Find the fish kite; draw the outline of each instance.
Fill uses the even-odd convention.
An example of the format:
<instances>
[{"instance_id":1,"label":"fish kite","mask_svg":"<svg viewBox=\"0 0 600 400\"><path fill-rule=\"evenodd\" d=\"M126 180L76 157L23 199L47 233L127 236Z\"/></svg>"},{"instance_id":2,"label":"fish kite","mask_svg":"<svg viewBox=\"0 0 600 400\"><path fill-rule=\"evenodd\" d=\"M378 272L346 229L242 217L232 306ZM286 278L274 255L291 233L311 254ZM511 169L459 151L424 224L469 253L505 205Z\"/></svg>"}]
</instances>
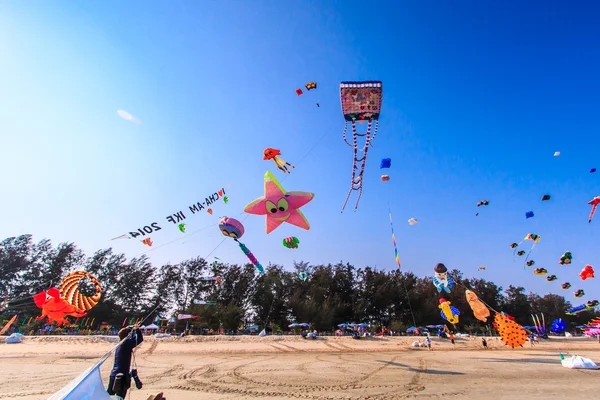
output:
<instances>
[{"instance_id":1,"label":"fish kite","mask_svg":"<svg viewBox=\"0 0 600 400\"><path fill-rule=\"evenodd\" d=\"M434 268L434 272L435 274L433 278L433 283L436 288L438 292L445 291L446 293L450 293L450 288L454 287L454 283L451 278L447 273L447 269L444 264L438 263Z\"/></svg>"},{"instance_id":2,"label":"fish kite","mask_svg":"<svg viewBox=\"0 0 600 400\"><path fill-rule=\"evenodd\" d=\"M579 275L582 281L583 280L584 280L596 277L594 275L594 270L592 266L591 265L587 265L580 271Z\"/></svg>"},{"instance_id":3,"label":"fish kite","mask_svg":"<svg viewBox=\"0 0 600 400\"><path fill-rule=\"evenodd\" d=\"M592 205L592 209L589 216L588 221L590 224L592 220L592 219L598 205L599 203L600 205L600 196L598 196L596 197L587 203L590 205Z\"/></svg>"},{"instance_id":4,"label":"fish kite","mask_svg":"<svg viewBox=\"0 0 600 400\"><path fill-rule=\"evenodd\" d=\"M280 150L272 148L266 148L264 151L264 160L273 160L276 165L279 169L285 173L291 173L287 167L295 168L295 166L277 156L281 154Z\"/></svg>"},{"instance_id":5,"label":"fish kite","mask_svg":"<svg viewBox=\"0 0 600 400\"><path fill-rule=\"evenodd\" d=\"M440 305L437 307L441 310L440 313L443 319L447 320L450 323L454 325L458 323L459 319L460 311L453 306L452 307L450 302L443 298L439 300Z\"/></svg>"},{"instance_id":6,"label":"fish kite","mask_svg":"<svg viewBox=\"0 0 600 400\"><path fill-rule=\"evenodd\" d=\"M563 265L567 265L571 264L572 260L572 253L568 251L567 251L560 257L559 262L559 264Z\"/></svg>"},{"instance_id":7,"label":"fish kite","mask_svg":"<svg viewBox=\"0 0 600 400\"><path fill-rule=\"evenodd\" d=\"M475 318L485 323L487 322L487 318L490 317L490 311L478 297L475 293L469 290L465 290L466 299L474 314Z\"/></svg>"},{"instance_id":8,"label":"fish kite","mask_svg":"<svg viewBox=\"0 0 600 400\"><path fill-rule=\"evenodd\" d=\"M244 211L250 214L266 216L266 233L269 234L285 222L299 227L303 229L309 230L310 226L308 221L304 215L300 210L300 208L310 202L314 197L314 193L298 191L294 191L286 192L271 172L267 171L264 176L264 195L248 204L244 207Z\"/></svg>"}]
</instances>

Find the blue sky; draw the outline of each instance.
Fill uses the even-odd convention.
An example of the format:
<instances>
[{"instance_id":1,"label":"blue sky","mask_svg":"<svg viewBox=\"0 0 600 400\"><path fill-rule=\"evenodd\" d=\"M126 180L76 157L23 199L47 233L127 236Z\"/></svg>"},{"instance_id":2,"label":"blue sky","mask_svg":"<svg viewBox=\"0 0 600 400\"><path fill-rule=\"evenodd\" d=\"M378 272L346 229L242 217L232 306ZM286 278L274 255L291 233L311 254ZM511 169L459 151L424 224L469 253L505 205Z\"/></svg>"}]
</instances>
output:
<instances>
[{"instance_id":1,"label":"blue sky","mask_svg":"<svg viewBox=\"0 0 600 400\"><path fill-rule=\"evenodd\" d=\"M113 237L158 221L164 229L152 236L155 245L148 255L156 265L209 254L223 239L215 225L221 215L243 218L243 206L261 195L265 170L274 172L287 190L313 191L316 198L302 209L312 225L308 232L287 224L266 236L263 216L247 216L244 242L265 266L270 262L291 266L292 260L325 263L343 261L386 269L395 268L388 215L391 206L403 268L424 276L439 262L473 276L487 277L506 287L512 283L540 293L562 293L577 305L580 301L558 287L565 280L586 291L585 301L600 297L595 281L580 282L577 274L586 263L599 267L600 220L588 224L589 200L600 194L599 175L589 173L590 168L600 168L598 106L600 56L598 49L600 7L594 2L431 2L358 2L350 1L162 2L154 1L52 2L15 0L0 2L0 133L0 166L4 172L0 237L29 233L55 241L74 241L89 253L109 246L132 257L150 250L136 240L109 241ZM344 123L339 100L339 82L351 80L382 80L384 93L379 132L368 157L363 196L357 213L353 213L354 194L345 213L340 213L350 182L352 151L341 139ZM542 236L531 258L560 278L552 284L513 261L509 243L520 241L529 231ZM185 236L164 219L226 185L229 204L217 203L212 216L204 212L189 218ZM286 177L261 155L265 147L277 147L296 168ZM212 255L233 263L245 262L245 257L233 241L225 241ZM391 157L390 182L380 182L379 161ZM298 250L285 249L280 241L291 234L302 241ZM126 110L143 121L140 126L117 117L116 110ZM561 267L557 260L566 249L574 253L574 265ZM297 97L294 89L317 80L318 89ZM477 201L490 200L488 208L476 209ZM552 194L552 201L541 203L542 194ZM420 221L415 227L407 224L412 216ZM536 217L524 219L530 209Z\"/></svg>"}]
</instances>

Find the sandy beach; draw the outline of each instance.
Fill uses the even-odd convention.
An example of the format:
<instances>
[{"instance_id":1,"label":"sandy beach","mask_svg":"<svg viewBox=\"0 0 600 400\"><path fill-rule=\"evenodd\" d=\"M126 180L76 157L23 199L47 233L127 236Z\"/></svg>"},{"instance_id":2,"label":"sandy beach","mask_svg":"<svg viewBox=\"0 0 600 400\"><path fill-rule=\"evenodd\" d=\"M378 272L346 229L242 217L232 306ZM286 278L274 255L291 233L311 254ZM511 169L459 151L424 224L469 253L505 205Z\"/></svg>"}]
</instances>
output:
<instances>
[{"instance_id":1,"label":"sandy beach","mask_svg":"<svg viewBox=\"0 0 600 400\"><path fill-rule=\"evenodd\" d=\"M495 338L489 340L489 349L484 351L478 338L458 338L455 345L433 338L433 351L409 346L414 340L423 338L392 337L355 340L347 337L323 337L316 340L305 340L299 337L215 337L159 338L147 337L136 353L139 375L145 385L142 390L132 389L130 399L145 400L151 394L163 391L169 400L214 399L218 400L259 398L328 400L351 399L451 398L462 399L541 399L571 397L596 396L600 371L571 370L561 367L559 353L577 354L600 362L600 344L591 338L552 338L532 347L528 344L522 349L511 350ZM25 337L21 344L0 344L0 399L46 399L94 363L115 344L115 337ZM102 367L102 374L106 383L113 360L111 356Z\"/></svg>"}]
</instances>

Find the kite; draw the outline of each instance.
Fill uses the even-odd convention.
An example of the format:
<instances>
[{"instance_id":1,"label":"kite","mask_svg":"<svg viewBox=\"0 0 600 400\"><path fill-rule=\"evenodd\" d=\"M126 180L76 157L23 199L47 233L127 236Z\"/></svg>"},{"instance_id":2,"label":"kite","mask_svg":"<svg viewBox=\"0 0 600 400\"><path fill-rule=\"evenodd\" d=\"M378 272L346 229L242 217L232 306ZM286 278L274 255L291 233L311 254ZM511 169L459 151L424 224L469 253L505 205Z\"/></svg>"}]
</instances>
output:
<instances>
[{"instance_id":1,"label":"kite","mask_svg":"<svg viewBox=\"0 0 600 400\"><path fill-rule=\"evenodd\" d=\"M227 217L223 217L219 222L219 228L223 235L233 238L238 244L240 248L247 257L256 268L260 274L264 274L264 269L249 249L242 243L238 239L242 237L245 231L243 224L239 221L235 219Z\"/></svg>"},{"instance_id":2,"label":"kite","mask_svg":"<svg viewBox=\"0 0 600 400\"><path fill-rule=\"evenodd\" d=\"M484 266L480 266L479 268L478 266L478 271L486 270L486 267Z\"/></svg>"},{"instance_id":3,"label":"kite","mask_svg":"<svg viewBox=\"0 0 600 400\"><path fill-rule=\"evenodd\" d=\"M188 314L178 314L178 320L193 319L197 319L200 317L192 315Z\"/></svg>"},{"instance_id":4,"label":"kite","mask_svg":"<svg viewBox=\"0 0 600 400\"><path fill-rule=\"evenodd\" d=\"M524 328L513 320L509 319L507 315L499 313L497 313L494 319L495 324L503 342L508 346L512 347L513 349L518 346L523 347L523 345L527 340L527 333Z\"/></svg>"},{"instance_id":5,"label":"kite","mask_svg":"<svg viewBox=\"0 0 600 400\"><path fill-rule=\"evenodd\" d=\"M526 252L522 250L520 250L515 254L520 257L521 256L525 255Z\"/></svg>"},{"instance_id":6,"label":"kite","mask_svg":"<svg viewBox=\"0 0 600 400\"><path fill-rule=\"evenodd\" d=\"M529 211L525 213L526 219L528 219L534 217L534 215L533 211Z\"/></svg>"},{"instance_id":7,"label":"kite","mask_svg":"<svg viewBox=\"0 0 600 400\"><path fill-rule=\"evenodd\" d=\"M518 256L522 256L526 253L523 251L519 251L517 254L517 248L524 242L522 241L526 241L530 240L533 241L533 244L529 251L525 260L525 262L527 262L529 255L537 243L540 241L541 237L537 234L529 233L516 247L514 242L510 247L515 249L514 253L513 254L513 260L515 252Z\"/></svg>"},{"instance_id":8,"label":"kite","mask_svg":"<svg viewBox=\"0 0 600 400\"><path fill-rule=\"evenodd\" d=\"M391 159L389 158L385 158L381 160L380 169L389 168L391 167Z\"/></svg>"},{"instance_id":9,"label":"kite","mask_svg":"<svg viewBox=\"0 0 600 400\"><path fill-rule=\"evenodd\" d=\"M450 288L454 287L454 283L451 278L447 273L447 269L444 264L438 263L434 268L434 272L435 274L432 280L439 294L443 289L446 293L450 293Z\"/></svg>"},{"instance_id":10,"label":"kite","mask_svg":"<svg viewBox=\"0 0 600 400\"><path fill-rule=\"evenodd\" d=\"M398 253L397 247L397 243L395 237L393 226L393 222L392 217L391 210L389 210L389 216L391 229L392 235L392 241L394 246L395 258L398 268L399 270L401 267L401 265ZM409 222L410 224L410 219Z\"/></svg>"},{"instance_id":11,"label":"kite","mask_svg":"<svg viewBox=\"0 0 600 400\"><path fill-rule=\"evenodd\" d=\"M382 81L366 81L364 82L342 82L340 85L340 96L343 114L345 119L345 127L343 133L343 138L346 144L354 149L353 163L351 185L345 202L342 209L342 213L345 208L352 191L359 191L355 207L356 212L363 188L363 177L369 146L374 139L377 133L382 101ZM367 128L365 133L359 134L356 129L356 122L363 123L368 122ZM365 143L362 149L362 156L358 158L359 147L357 143L359 137L365 137ZM346 135L348 127L348 123L351 123L353 142L351 145L348 141ZM372 132L372 122L375 121L375 127Z\"/></svg>"},{"instance_id":12,"label":"kite","mask_svg":"<svg viewBox=\"0 0 600 400\"><path fill-rule=\"evenodd\" d=\"M512 243L510 246L510 248L514 249L518 247L518 244L516 243Z\"/></svg>"},{"instance_id":13,"label":"kite","mask_svg":"<svg viewBox=\"0 0 600 400\"><path fill-rule=\"evenodd\" d=\"M564 290L568 290L571 286L572 285L568 282L564 282L566 283L561 284L561 289Z\"/></svg>"},{"instance_id":14,"label":"kite","mask_svg":"<svg viewBox=\"0 0 600 400\"><path fill-rule=\"evenodd\" d=\"M477 207L479 207L483 205L484 206L485 206L489 205L489 201L487 200L482 200L477 203Z\"/></svg>"},{"instance_id":15,"label":"kite","mask_svg":"<svg viewBox=\"0 0 600 400\"><path fill-rule=\"evenodd\" d=\"M546 277L546 281L549 282L555 281L557 278L557 276L555 275L550 275Z\"/></svg>"},{"instance_id":16,"label":"kite","mask_svg":"<svg viewBox=\"0 0 600 400\"><path fill-rule=\"evenodd\" d=\"M213 210L210 208L208 208L207 211L211 216L213 214Z\"/></svg>"},{"instance_id":17,"label":"kite","mask_svg":"<svg viewBox=\"0 0 600 400\"><path fill-rule=\"evenodd\" d=\"M304 282L306 281L308 276L306 272L303 271L299 273L299 278Z\"/></svg>"},{"instance_id":18,"label":"kite","mask_svg":"<svg viewBox=\"0 0 600 400\"><path fill-rule=\"evenodd\" d=\"M591 223L593 216L596 210L598 204L600 204L600 196L595 197L595 198L588 202L589 205L592 205L592 209L590 213L588 222Z\"/></svg>"},{"instance_id":19,"label":"kite","mask_svg":"<svg viewBox=\"0 0 600 400\"><path fill-rule=\"evenodd\" d=\"M181 222L178 226L178 227L180 231L180 232L185 233L185 228L186 224L182 223Z\"/></svg>"},{"instance_id":20,"label":"kite","mask_svg":"<svg viewBox=\"0 0 600 400\"><path fill-rule=\"evenodd\" d=\"M382 175L381 177L381 181L389 181L390 179L389 175Z\"/></svg>"},{"instance_id":21,"label":"kite","mask_svg":"<svg viewBox=\"0 0 600 400\"><path fill-rule=\"evenodd\" d=\"M419 221L415 218L410 218L408 221L408 222L411 226L416 224Z\"/></svg>"},{"instance_id":22,"label":"kite","mask_svg":"<svg viewBox=\"0 0 600 400\"><path fill-rule=\"evenodd\" d=\"M129 113L123 110L118 110L117 113L120 117L124 119L132 122L137 124L141 124L141 120L135 117Z\"/></svg>"},{"instance_id":23,"label":"kite","mask_svg":"<svg viewBox=\"0 0 600 400\"><path fill-rule=\"evenodd\" d=\"M547 274L549 272L544 268L538 268L534 269L534 274L536 275L543 276Z\"/></svg>"},{"instance_id":24,"label":"kite","mask_svg":"<svg viewBox=\"0 0 600 400\"><path fill-rule=\"evenodd\" d=\"M303 91L299 88L297 89L296 90L296 94L299 96L303 94Z\"/></svg>"},{"instance_id":25,"label":"kite","mask_svg":"<svg viewBox=\"0 0 600 400\"><path fill-rule=\"evenodd\" d=\"M591 300L579 306L571 308L566 311L566 314L571 315L575 315L584 311L587 311L592 310L598 306L599 302L596 300Z\"/></svg>"},{"instance_id":26,"label":"kite","mask_svg":"<svg viewBox=\"0 0 600 400\"><path fill-rule=\"evenodd\" d=\"M542 312L541 316L532 314L531 316L532 318L536 333L540 336L543 337L547 337L546 332L546 328L544 315Z\"/></svg>"},{"instance_id":27,"label":"kite","mask_svg":"<svg viewBox=\"0 0 600 400\"><path fill-rule=\"evenodd\" d=\"M596 172L596 168L592 168L590 171L590 173L595 173Z\"/></svg>"},{"instance_id":28,"label":"kite","mask_svg":"<svg viewBox=\"0 0 600 400\"><path fill-rule=\"evenodd\" d=\"M563 319L559 318L555 320L554 320L551 326L551 332L556 333L558 334L563 332L566 331L566 323Z\"/></svg>"},{"instance_id":29,"label":"kite","mask_svg":"<svg viewBox=\"0 0 600 400\"><path fill-rule=\"evenodd\" d=\"M244 207L244 211L250 214L266 216L266 233L268 234L280 226L284 222L309 230L310 226L308 221L304 215L300 210L300 208L310 202L314 197L314 193L298 191L294 191L286 192L271 172L267 171L264 176L264 195L248 204Z\"/></svg>"},{"instance_id":30,"label":"kite","mask_svg":"<svg viewBox=\"0 0 600 400\"><path fill-rule=\"evenodd\" d=\"M101 297L102 289L98 280L92 275L83 271L76 271L66 276L61 282L59 287L60 295L66 301L80 310L87 311L97 305ZM80 288L87 279L93 286L93 294L89 296L82 294Z\"/></svg>"},{"instance_id":31,"label":"kite","mask_svg":"<svg viewBox=\"0 0 600 400\"><path fill-rule=\"evenodd\" d=\"M308 91L315 89L317 89L317 83L315 82L309 82L311 83L307 83L305 86Z\"/></svg>"},{"instance_id":32,"label":"kite","mask_svg":"<svg viewBox=\"0 0 600 400\"><path fill-rule=\"evenodd\" d=\"M551 199L551 196L547 194L543 195L541 200L543 201L547 201Z\"/></svg>"},{"instance_id":33,"label":"kite","mask_svg":"<svg viewBox=\"0 0 600 400\"><path fill-rule=\"evenodd\" d=\"M111 240L124 239L124 238L131 239L131 236L127 235L128 234L124 234L122 235L121 235L117 237L111 239Z\"/></svg>"},{"instance_id":34,"label":"kite","mask_svg":"<svg viewBox=\"0 0 600 400\"><path fill-rule=\"evenodd\" d=\"M554 155L556 157L560 156L560 152L555 152Z\"/></svg>"},{"instance_id":35,"label":"kite","mask_svg":"<svg viewBox=\"0 0 600 400\"><path fill-rule=\"evenodd\" d=\"M591 265L587 265L580 271L579 275L582 281L583 280L584 280L596 277L594 275L594 270L592 266Z\"/></svg>"},{"instance_id":36,"label":"kite","mask_svg":"<svg viewBox=\"0 0 600 400\"><path fill-rule=\"evenodd\" d=\"M229 199L227 198L229 197L225 196L223 197L223 201L226 205L227 204Z\"/></svg>"},{"instance_id":37,"label":"kite","mask_svg":"<svg viewBox=\"0 0 600 400\"><path fill-rule=\"evenodd\" d=\"M568 264L566 265L571 264L572 260L572 253L568 251L567 251L560 257L559 262L559 264L563 265Z\"/></svg>"},{"instance_id":38,"label":"kite","mask_svg":"<svg viewBox=\"0 0 600 400\"><path fill-rule=\"evenodd\" d=\"M55 288L50 288L47 292L43 291L34 296L33 297L36 306L41 309L42 316L36 317L37 321L42 320L47 317L48 319L48 324L56 322L59 327L64 323L69 324L69 320L66 320L66 316L70 316L80 318L87 315L84 311L79 309L62 298L61 298L59 290Z\"/></svg>"},{"instance_id":39,"label":"kite","mask_svg":"<svg viewBox=\"0 0 600 400\"><path fill-rule=\"evenodd\" d=\"M576 298L580 298L584 296L585 294L584 290L581 289L574 292L574 297Z\"/></svg>"},{"instance_id":40,"label":"kite","mask_svg":"<svg viewBox=\"0 0 600 400\"><path fill-rule=\"evenodd\" d=\"M467 301L472 310L475 317L485 323L487 322L487 318L490 317L490 312L488 309L475 293L469 290L465 290L465 293Z\"/></svg>"},{"instance_id":41,"label":"kite","mask_svg":"<svg viewBox=\"0 0 600 400\"><path fill-rule=\"evenodd\" d=\"M266 148L264 151L264 160L273 160L277 167L282 171L289 174L290 172L287 166L291 166L289 167L294 168L296 167L278 156L281 154L280 150L272 148Z\"/></svg>"},{"instance_id":42,"label":"kite","mask_svg":"<svg viewBox=\"0 0 600 400\"><path fill-rule=\"evenodd\" d=\"M535 262L534 260L530 260L526 262L526 266L532 266L536 263Z\"/></svg>"},{"instance_id":43,"label":"kite","mask_svg":"<svg viewBox=\"0 0 600 400\"><path fill-rule=\"evenodd\" d=\"M140 241L145 245L149 246L150 248L153 244L153 243L151 239L152 238L146 238Z\"/></svg>"},{"instance_id":44,"label":"kite","mask_svg":"<svg viewBox=\"0 0 600 400\"><path fill-rule=\"evenodd\" d=\"M454 325L458 323L459 319L460 311L453 306L452 307L450 302L443 298L439 299L440 305L437 307L441 310L440 312L441 316L450 323Z\"/></svg>"},{"instance_id":45,"label":"kite","mask_svg":"<svg viewBox=\"0 0 600 400\"><path fill-rule=\"evenodd\" d=\"M283 246L290 249L294 249L298 248L298 244L300 243L298 238L290 236L283 239Z\"/></svg>"},{"instance_id":46,"label":"kite","mask_svg":"<svg viewBox=\"0 0 600 400\"><path fill-rule=\"evenodd\" d=\"M202 300L194 299L193 302L194 304L199 305L206 305L215 306L217 305L217 301L211 300Z\"/></svg>"},{"instance_id":47,"label":"kite","mask_svg":"<svg viewBox=\"0 0 600 400\"><path fill-rule=\"evenodd\" d=\"M222 283L222 281L220 277L208 276L203 276L205 277L201 277L200 280L207 281L216 281L218 285Z\"/></svg>"}]
</instances>

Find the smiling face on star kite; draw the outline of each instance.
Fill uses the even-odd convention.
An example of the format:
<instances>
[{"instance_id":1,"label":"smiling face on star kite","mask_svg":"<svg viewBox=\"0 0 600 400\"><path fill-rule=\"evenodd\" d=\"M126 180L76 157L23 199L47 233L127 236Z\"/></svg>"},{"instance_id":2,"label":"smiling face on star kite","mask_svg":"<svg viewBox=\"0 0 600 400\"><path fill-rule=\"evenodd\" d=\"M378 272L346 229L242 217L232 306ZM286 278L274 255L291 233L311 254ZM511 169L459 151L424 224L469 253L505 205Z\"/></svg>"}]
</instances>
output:
<instances>
[{"instance_id":1,"label":"smiling face on star kite","mask_svg":"<svg viewBox=\"0 0 600 400\"><path fill-rule=\"evenodd\" d=\"M262 215L266 215L266 233L268 234L277 228L284 222L286 222L304 229L309 230L310 226L307 219L299 209L314 198L314 194L309 192L294 191L286 192L271 172L267 171L264 176L264 195L245 206L244 211L249 214Z\"/></svg>"}]
</instances>

